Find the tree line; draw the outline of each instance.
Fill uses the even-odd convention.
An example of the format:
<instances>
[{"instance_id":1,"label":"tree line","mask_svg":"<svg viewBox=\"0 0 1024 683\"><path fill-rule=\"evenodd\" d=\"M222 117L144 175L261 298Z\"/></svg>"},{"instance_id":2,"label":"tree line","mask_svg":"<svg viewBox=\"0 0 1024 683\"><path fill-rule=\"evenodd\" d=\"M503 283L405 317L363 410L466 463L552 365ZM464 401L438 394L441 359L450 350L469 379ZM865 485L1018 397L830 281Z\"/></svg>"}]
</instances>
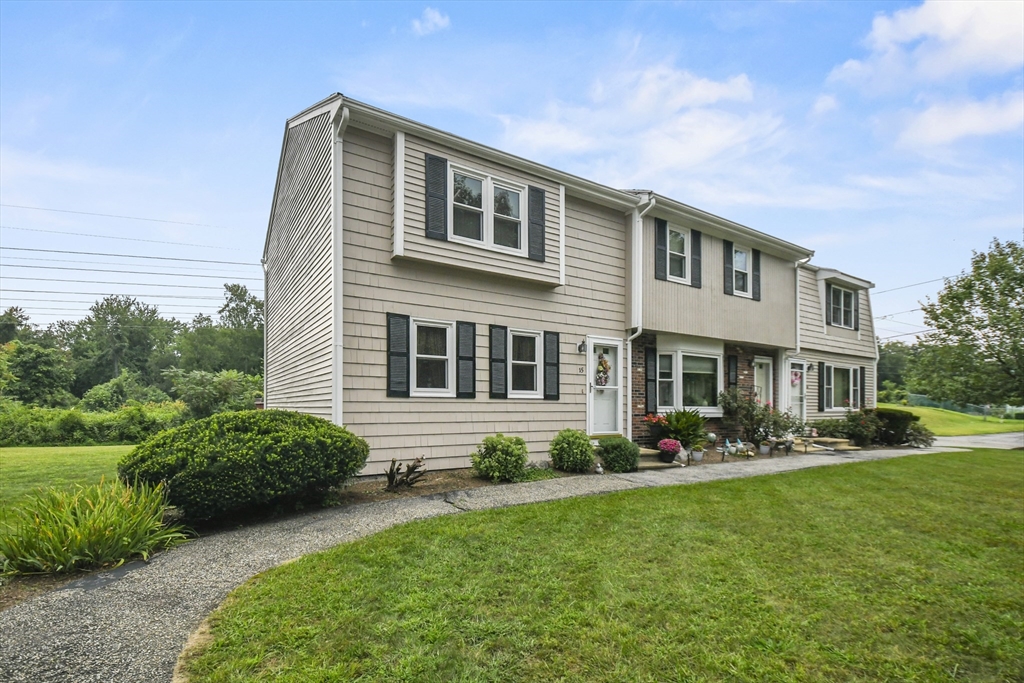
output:
<instances>
[{"instance_id":1,"label":"tree line","mask_svg":"<svg viewBox=\"0 0 1024 683\"><path fill-rule=\"evenodd\" d=\"M42 328L32 324L29 316L19 307L8 308L0 317L0 396L34 406L56 408L77 406L87 410L113 410L132 399L143 403L182 399L199 412L219 394L252 396L258 393L263 369L263 302L241 284L225 284L224 302L218 309L216 319L200 313L188 323L162 317L157 307L130 296L109 296L91 305L88 315L78 321L62 320Z\"/></svg>"},{"instance_id":2,"label":"tree line","mask_svg":"<svg viewBox=\"0 0 1024 683\"><path fill-rule=\"evenodd\" d=\"M878 377L879 399L898 399L907 392L923 394L936 401L949 401L962 405L1024 405L1024 246L1019 242L994 240L987 252L974 252L970 270L947 281L937 297L922 304L925 321L932 330L913 344L887 340L879 345Z\"/></svg>"}]
</instances>

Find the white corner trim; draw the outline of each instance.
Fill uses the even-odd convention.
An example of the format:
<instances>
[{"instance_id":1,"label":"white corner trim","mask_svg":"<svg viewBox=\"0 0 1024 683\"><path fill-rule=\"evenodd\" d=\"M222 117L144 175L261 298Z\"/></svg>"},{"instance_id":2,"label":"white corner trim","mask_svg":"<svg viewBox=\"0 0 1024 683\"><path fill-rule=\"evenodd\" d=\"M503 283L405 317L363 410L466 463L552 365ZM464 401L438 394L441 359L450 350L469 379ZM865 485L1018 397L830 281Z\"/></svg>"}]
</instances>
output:
<instances>
[{"instance_id":1,"label":"white corner trim","mask_svg":"<svg viewBox=\"0 0 1024 683\"><path fill-rule=\"evenodd\" d=\"M405 133L401 131L396 131L394 139L394 155L393 212L393 257L404 256L404 230L405 226L404 215L405 191Z\"/></svg>"},{"instance_id":2,"label":"white corner trim","mask_svg":"<svg viewBox=\"0 0 1024 683\"><path fill-rule=\"evenodd\" d=\"M331 253L332 267L332 421L338 425L343 425L344 412L343 407L343 351L344 347L343 336L343 204L343 137L349 121L349 111L347 107L343 107L332 122L331 173L331 233L332 249Z\"/></svg>"},{"instance_id":3,"label":"white corner trim","mask_svg":"<svg viewBox=\"0 0 1024 683\"><path fill-rule=\"evenodd\" d=\"M559 186L559 249L558 253L559 265L559 285L565 286L566 282L565 251L566 235L566 222L565 218L566 214L565 199L565 186L561 184Z\"/></svg>"},{"instance_id":4,"label":"white corner trim","mask_svg":"<svg viewBox=\"0 0 1024 683\"><path fill-rule=\"evenodd\" d=\"M633 209L632 214L633 220L631 264L632 277L631 286L631 328L638 328L642 323L643 253L643 219L638 209Z\"/></svg>"}]
</instances>

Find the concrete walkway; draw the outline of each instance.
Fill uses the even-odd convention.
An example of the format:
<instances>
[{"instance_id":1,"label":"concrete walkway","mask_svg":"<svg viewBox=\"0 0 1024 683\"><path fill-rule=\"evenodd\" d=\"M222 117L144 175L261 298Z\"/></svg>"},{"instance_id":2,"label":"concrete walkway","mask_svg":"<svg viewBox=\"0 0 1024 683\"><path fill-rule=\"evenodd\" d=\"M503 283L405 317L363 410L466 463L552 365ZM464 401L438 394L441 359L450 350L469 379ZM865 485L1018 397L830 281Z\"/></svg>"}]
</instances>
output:
<instances>
[{"instance_id":1,"label":"concrete walkway","mask_svg":"<svg viewBox=\"0 0 1024 683\"><path fill-rule=\"evenodd\" d=\"M325 510L297 517L210 535L156 556L150 563L136 563L113 571L94 574L0 612L0 680L12 682L94 681L136 683L170 681L176 659L191 632L235 588L253 576L287 560L357 539L405 522L450 514L616 491L763 475L836 464L956 450L956 444L939 448L849 452L835 455L810 454L617 475L570 477Z\"/></svg>"}]
</instances>

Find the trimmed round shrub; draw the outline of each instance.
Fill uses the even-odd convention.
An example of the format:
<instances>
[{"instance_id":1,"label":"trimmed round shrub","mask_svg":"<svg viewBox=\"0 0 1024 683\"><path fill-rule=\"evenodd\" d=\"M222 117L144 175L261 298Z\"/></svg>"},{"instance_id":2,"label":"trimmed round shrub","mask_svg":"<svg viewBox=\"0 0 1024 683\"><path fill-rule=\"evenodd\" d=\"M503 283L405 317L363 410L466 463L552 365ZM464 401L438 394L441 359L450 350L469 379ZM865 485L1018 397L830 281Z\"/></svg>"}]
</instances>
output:
<instances>
[{"instance_id":1,"label":"trimmed round shrub","mask_svg":"<svg viewBox=\"0 0 1024 683\"><path fill-rule=\"evenodd\" d=\"M588 472L594 465L594 450L589 438L585 432L567 428L559 432L551 441L549 451L553 467L557 469L569 472Z\"/></svg>"},{"instance_id":2,"label":"trimmed round shrub","mask_svg":"<svg viewBox=\"0 0 1024 683\"><path fill-rule=\"evenodd\" d=\"M908 430L913 422L917 422L920 418L909 411L904 410L880 407L875 409L874 413L881 423L876 436L876 441L886 445L896 446L906 443L908 438Z\"/></svg>"},{"instance_id":3,"label":"trimmed round shrub","mask_svg":"<svg viewBox=\"0 0 1024 683\"><path fill-rule=\"evenodd\" d=\"M601 450L601 458L605 468L609 471L619 473L636 471L639 465L640 449L636 444L623 437L607 437L599 440L599 446Z\"/></svg>"},{"instance_id":4,"label":"trimmed round shrub","mask_svg":"<svg viewBox=\"0 0 1024 683\"><path fill-rule=\"evenodd\" d=\"M159 433L127 454L118 465L118 474L125 482L166 483L169 502L178 508L187 520L202 521L230 514L284 504L321 502L329 489L338 486L362 469L368 456L368 447L365 441L344 428L318 417L280 410L224 412Z\"/></svg>"},{"instance_id":5,"label":"trimmed round shrub","mask_svg":"<svg viewBox=\"0 0 1024 683\"><path fill-rule=\"evenodd\" d=\"M471 456L473 467L480 476L490 479L495 482L503 481L510 482L517 482L522 481L527 477L526 466L528 459L528 451L525 441L520 437L505 436L501 433L485 438L475 453Z\"/></svg>"}]
</instances>

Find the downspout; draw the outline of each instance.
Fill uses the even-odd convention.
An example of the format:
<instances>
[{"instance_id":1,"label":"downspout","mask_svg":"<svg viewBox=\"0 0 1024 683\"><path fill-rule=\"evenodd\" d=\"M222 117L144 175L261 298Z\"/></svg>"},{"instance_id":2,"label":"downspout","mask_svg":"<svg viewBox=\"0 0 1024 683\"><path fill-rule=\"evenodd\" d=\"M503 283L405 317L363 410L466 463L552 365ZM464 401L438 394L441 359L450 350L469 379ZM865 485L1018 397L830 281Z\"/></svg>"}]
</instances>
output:
<instances>
[{"instance_id":1,"label":"downspout","mask_svg":"<svg viewBox=\"0 0 1024 683\"><path fill-rule=\"evenodd\" d=\"M634 227L633 231L632 260L632 291L633 295L632 316L636 322L635 331L627 338L625 353L627 361L627 431L626 438L632 441L632 422L633 408L632 385L632 341L643 333L643 233L642 227L644 216L655 206L656 198L650 195L649 203L641 212L638 207L633 209Z\"/></svg>"}]
</instances>

